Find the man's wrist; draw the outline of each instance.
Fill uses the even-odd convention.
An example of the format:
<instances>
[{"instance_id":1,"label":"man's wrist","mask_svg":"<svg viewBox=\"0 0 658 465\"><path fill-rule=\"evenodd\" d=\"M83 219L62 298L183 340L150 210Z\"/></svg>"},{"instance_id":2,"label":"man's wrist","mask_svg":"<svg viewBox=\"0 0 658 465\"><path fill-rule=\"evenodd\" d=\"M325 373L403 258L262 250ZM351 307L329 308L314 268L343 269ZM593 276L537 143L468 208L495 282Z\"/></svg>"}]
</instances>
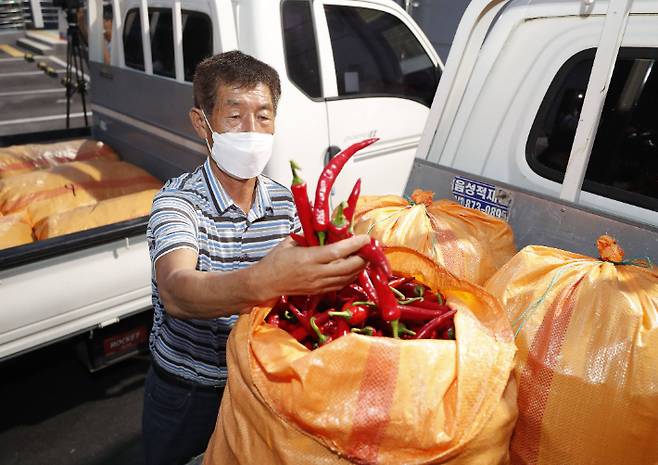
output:
<instances>
[{"instance_id":1,"label":"man's wrist","mask_svg":"<svg viewBox=\"0 0 658 465\"><path fill-rule=\"evenodd\" d=\"M245 269L245 280L247 293L250 297L249 300L253 300L254 305L260 304L272 298L271 292L268 292L265 278L263 274L262 266L259 262Z\"/></svg>"}]
</instances>

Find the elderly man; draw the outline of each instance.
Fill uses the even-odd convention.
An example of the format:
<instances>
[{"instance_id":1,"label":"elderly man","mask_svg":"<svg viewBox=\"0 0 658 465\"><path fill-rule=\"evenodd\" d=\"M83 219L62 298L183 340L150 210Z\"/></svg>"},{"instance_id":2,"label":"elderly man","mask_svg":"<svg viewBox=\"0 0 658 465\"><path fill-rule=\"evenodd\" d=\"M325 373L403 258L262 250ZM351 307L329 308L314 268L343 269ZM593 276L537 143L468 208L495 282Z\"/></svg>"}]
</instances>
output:
<instances>
[{"instance_id":1,"label":"elderly man","mask_svg":"<svg viewBox=\"0 0 658 465\"><path fill-rule=\"evenodd\" d=\"M208 144L209 158L193 172L169 180L154 201L147 234L153 267L153 291L154 323L150 338L152 365L146 380L143 420L144 444L147 464L180 464L204 450L215 425L222 393L227 378L225 347L228 335L239 314L247 312L255 305L270 301L281 295L302 295L338 290L353 280L366 263L353 253L368 242L368 236L360 236L323 247L297 247L286 237L300 229L290 191L261 173L271 155L280 84L277 72L267 65L237 50L208 58L197 66L193 84L195 104L189 115L196 132Z\"/></svg>"}]
</instances>

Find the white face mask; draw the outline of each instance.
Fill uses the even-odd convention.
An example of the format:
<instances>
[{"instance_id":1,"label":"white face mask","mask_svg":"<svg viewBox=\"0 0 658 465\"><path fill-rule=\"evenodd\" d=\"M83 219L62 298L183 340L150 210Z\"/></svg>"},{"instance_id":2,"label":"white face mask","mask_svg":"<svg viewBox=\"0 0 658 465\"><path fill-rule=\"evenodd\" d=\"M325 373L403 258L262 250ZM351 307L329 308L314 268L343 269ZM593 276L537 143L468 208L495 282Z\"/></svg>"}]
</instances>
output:
<instances>
[{"instance_id":1,"label":"white face mask","mask_svg":"<svg viewBox=\"0 0 658 465\"><path fill-rule=\"evenodd\" d=\"M220 169L235 178L243 180L253 178L261 174L272 155L273 141L273 135L269 134L253 132L228 132L220 134L213 130L203 110L202 111L206 123L212 132L213 145L212 149L206 140L207 146L212 158L216 162Z\"/></svg>"}]
</instances>

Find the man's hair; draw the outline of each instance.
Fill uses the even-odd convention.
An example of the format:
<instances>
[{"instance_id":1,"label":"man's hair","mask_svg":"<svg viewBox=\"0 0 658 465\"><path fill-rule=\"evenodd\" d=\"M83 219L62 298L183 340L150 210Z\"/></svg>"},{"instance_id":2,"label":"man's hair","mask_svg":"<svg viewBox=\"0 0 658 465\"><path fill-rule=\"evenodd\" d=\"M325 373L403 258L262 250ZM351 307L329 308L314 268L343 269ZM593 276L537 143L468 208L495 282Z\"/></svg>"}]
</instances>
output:
<instances>
[{"instance_id":1,"label":"man's hair","mask_svg":"<svg viewBox=\"0 0 658 465\"><path fill-rule=\"evenodd\" d=\"M213 113L218 88L221 84L228 85L234 85L250 89L261 83L267 85L271 92L274 111L276 110L281 92L280 80L277 71L265 63L251 56L237 50L233 50L209 57L200 62L195 71L193 82L194 103L197 108L201 108L207 113Z\"/></svg>"}]
</instances>

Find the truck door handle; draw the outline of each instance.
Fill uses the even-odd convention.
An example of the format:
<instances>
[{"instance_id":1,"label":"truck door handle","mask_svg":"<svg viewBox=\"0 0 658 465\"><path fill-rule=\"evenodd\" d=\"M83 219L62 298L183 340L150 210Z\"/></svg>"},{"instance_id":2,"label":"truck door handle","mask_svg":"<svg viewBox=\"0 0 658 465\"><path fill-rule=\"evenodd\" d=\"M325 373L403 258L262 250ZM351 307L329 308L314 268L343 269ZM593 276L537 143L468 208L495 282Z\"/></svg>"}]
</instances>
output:
<instances>
[{"instance_id":1,"label":"truck door handle","mask_svg":"<svg viewBox=\"0 0 658 465\"><path fill-rule=\"evenodd\" d=\"M333 145L330 145L326 150L324 157L324 164L325 166L330 162L333 157L339 153L340 153L341 149L337 146Z\"/></svg>"}]
</instances>

